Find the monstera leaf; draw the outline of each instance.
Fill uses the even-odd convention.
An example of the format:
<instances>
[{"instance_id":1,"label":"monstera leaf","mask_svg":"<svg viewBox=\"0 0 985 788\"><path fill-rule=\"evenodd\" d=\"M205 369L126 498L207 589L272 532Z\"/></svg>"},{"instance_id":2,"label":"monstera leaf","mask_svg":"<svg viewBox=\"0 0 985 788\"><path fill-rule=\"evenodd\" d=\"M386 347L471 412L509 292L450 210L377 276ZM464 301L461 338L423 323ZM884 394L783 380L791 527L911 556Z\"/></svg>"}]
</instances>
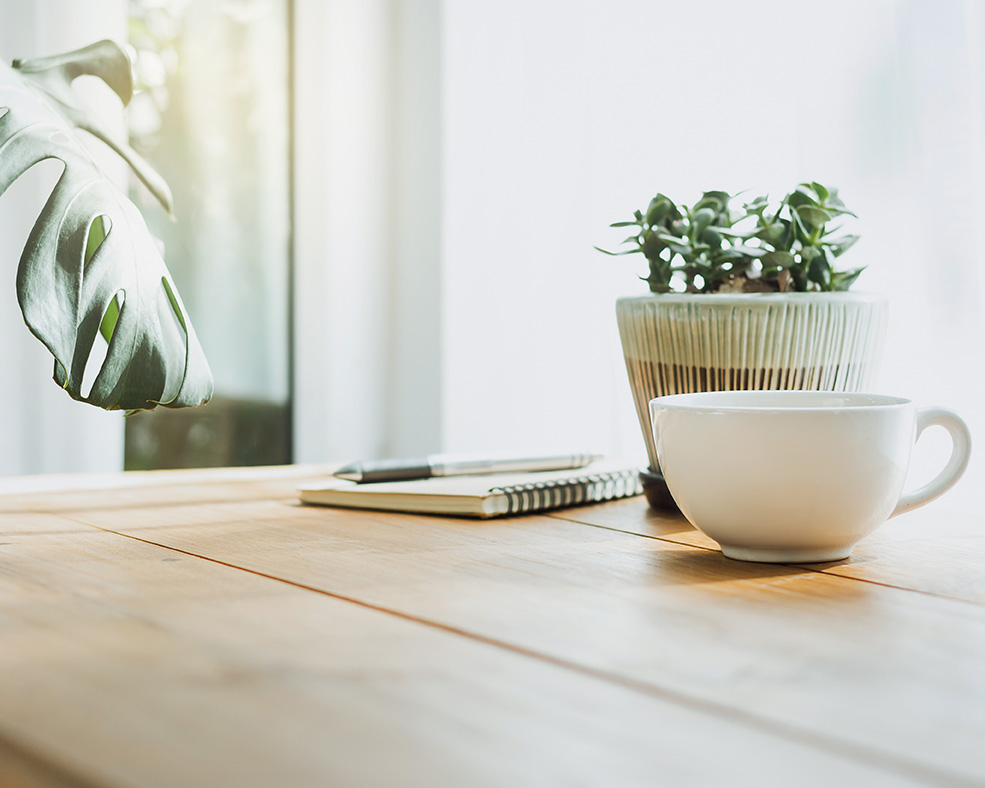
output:
<instances>
[{"instance_id":1,"label":"monstera leaf","mask_svg":"<svg viewBox=\"0 0 985 788\"><path fill-rule=\"evenodd\" d=\"M65 166L30 235L17 269L17 294L26 324L54 356L54 379L75 399L108 409L145 410L156 406L181 407L202 404L212 396L212 373L164 261L138 210L102 171L80 140L80 128L103 141L120 154L170 213L171 198L165 182L129 146L113 140L83 106L71 86L75 77L92 74L104 80L126 105L133 94L129 58L112 42L104 41L64 55L14 62L12 69L0 64L0 195L31 166L49 158L60 160ZM99 359L98 344L106 355L93 379L90 357Z\"/></svg>"}]
</instances>

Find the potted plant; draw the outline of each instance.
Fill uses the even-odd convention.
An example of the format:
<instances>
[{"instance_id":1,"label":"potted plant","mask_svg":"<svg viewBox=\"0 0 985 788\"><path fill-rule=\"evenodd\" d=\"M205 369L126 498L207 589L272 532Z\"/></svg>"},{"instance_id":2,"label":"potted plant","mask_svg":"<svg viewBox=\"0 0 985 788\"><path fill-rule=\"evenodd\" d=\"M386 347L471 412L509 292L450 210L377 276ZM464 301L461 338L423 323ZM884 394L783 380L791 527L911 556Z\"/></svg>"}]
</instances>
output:
<instances>
[{"instance_id":1,"label":"potted plant","mask_svg":"<svg viewBox=\"0 0 985 788\"><path fill-rule=\"evenodd\" d=\"M723 191L707 191L690 208L658 193L644 211L636 211L632 220L610 225L632 229L621 250L605 254L641 254L647 259L650 294L618 299L617 318L630 383L651 466L641 475L646 496L653 507L673 505L659 470L647 406L653 397L685 392L739 389L798 389L860 391L870 385L881 352L888 310L884 298L847 291L862 272L862 267L839 269L839 259L859 238L844 231L840 221L855 218L834 190L815 182L800 184L777 204L762 196L736 206L737 198Z\"/></svg>"},{"instance_id":2,"label":"potted plant","mask_svg":"<svg viewBox=\"0 0 985 788\"><path fill-rule=\"evenodd\" d=\"M80 139L80 129L101 140L120 155L170 214L172 197L162 178L131 148L104 131L73 90L72 82L82 74L100 77L127 105L133 93L130 60L114 42L103 41L70 53L0 65L0 194L36 163L46 159L59 159L65 166L31 233L17 269L17 296L27 326L54 356L54 379L71 397L106 409L141 410L198 405L210 399L214 384L209 366L164 261L138 210L97 164Z\"/></svg>"}]
</instances>

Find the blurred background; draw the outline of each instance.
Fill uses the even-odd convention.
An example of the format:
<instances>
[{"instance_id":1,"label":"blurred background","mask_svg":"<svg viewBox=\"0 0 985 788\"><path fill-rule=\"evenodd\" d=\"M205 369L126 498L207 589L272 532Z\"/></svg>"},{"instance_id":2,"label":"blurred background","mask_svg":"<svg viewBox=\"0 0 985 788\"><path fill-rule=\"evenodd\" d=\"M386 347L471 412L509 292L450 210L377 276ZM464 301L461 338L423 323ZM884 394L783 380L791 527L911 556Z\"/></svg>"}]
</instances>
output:
<instances>
[{"instance_id":1,"label":"blurred background","mask_svg":"<svg viewBox=\"0 0 985 788\"><path fill-rule=\"evenodd\" d=\"M0 474L340 460L427 452L590 448L645 460L624 368L613 314L617 296L645 292L640 257L607 258L592 249L623 239L608 223L628 218L659 190L687 204L709 188L780 196L804 179L835 186L859 218L851 263L869 265L855 289L885 293L892 304L886 355L876 389L959 410L978 437L985 426L983 243L985 213L985 10L973 0L879 0L799 4L763 0L674 3L646 0L195 0L37 0L30 4L0 0L0 54L5 60L64 51L107 37L132 44L139 91L125 118L132 142L164 174L175 194L177 222L170 222L135 185L132 194L167 250L165 256L216 375L216 398L205 408L122 417L72 402L51 381L51 357L23 327L12 284L20 250L58 170L29 173L0 200L0 256L11 287L1 288ZM913 477L928 477L947 455L947 438L927 433ZM985 465L978 455L948 503L970 502ZM84 85L108 118L120 107L97 86Z\"/></svg>"}]
</instances>

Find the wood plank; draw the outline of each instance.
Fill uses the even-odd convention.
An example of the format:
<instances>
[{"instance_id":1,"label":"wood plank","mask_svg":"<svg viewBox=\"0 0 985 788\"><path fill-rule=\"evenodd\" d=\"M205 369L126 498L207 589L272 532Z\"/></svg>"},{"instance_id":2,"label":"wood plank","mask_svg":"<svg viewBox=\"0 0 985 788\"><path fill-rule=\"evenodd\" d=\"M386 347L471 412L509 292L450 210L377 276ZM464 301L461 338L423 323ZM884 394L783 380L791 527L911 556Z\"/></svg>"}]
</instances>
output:
<instances>
[{"instance_id":1,"label":"wood plank","mask_svg":"<svg viewBox=\"0 0 985 788\"><path fill-rule=\"evenodd\" d=\"M7 786L259 786L628 786L729 784L737 774L755 775L756 784L829 785L832 780L854 785L920 785L928 773L909 774L871 754L850 749L833 753L812 742L676 702L514 650L505 649L254 574L44 514L19 512L0 515L0 784ZM249 539L263 505L247 500L239 517L240 539ZM24 779L24 759L10 755L28 751L41 767ZM112 514L140 522L145 514L116 508ZM30 781L45 768L50 779Z\"/></svg>"},{"instance_id":2,"label":"wood plank","mask_svg":"<svg viewBox=\"0 0 985 788\"><path fill-rule=\"evenodd\" d=\"M885 762L894 762L936 782L985 780L980 744L985 730L985 607L797 568L734 562L712 551L544 516L486 522L301 507L289 497L275 500L125 508L72 512L75 520L428 621L461 633L531 652L718 713L742 715L747 722L849 751L860 749Z\"/></svg>"},{"instance_id":3,"label":"wood plank","mask_svg":"<svg viewBox=\"0 0 985 788\"><path fill-rule=\"evenodd\" d=\"M51 474L0 477L0 497L34 496L53 493L63 497L71 493L92 492L98 494L135 488L188 487L204 484L240 483L275 484L303 478L316 478L331 474L341 463L252 467L234 467L153 471ZM282 483L280 489L290 489Z\"/></svg>"},{"instance_id":4,"label":"wood plank","mask_svg":"<svg viewBox=\"0 0 985 788\"><path fill-rule=\"evenodd\" d=\"M15 742L3 740L0 736L0 783L6 788L101 788L94 783L82 779L68 771L64 771L44 758L26 750Z\"/></svg>"},{"instance_id":5,"label":"wood plank","mask_svg":"<svg viewBox=\"0 0 985 788\"><path fill-rule=\"evenodd\" d=\"M94 474L80 474L0 478L0 511L9 513L42 511L52 513L97 507L108 508L125 508L136 505L147 507L172 504L176 501L205 503L238 500L296 497L294 492L300 482L325 479L338 464L308 466L284 466L240 468L221 468Z\"/></svg>"},{"instance_id":6,"label":"wood plank","mask_svg":"<svg viewBox=\"0 0 985 788\"><path fill-rule=\"evenodd\" d=\"M957 512L936 504L931 505L890 520L858 544L847 561L803 566L808 569L838 576L893 586L985 605L985 515ZM562 519L594 525L715 551L720 550L715 542L694 528L680 515L656 512L639 499L629 499L601 507L583 507L561 511L551 515Z\"/></svg>"}]
</instances>

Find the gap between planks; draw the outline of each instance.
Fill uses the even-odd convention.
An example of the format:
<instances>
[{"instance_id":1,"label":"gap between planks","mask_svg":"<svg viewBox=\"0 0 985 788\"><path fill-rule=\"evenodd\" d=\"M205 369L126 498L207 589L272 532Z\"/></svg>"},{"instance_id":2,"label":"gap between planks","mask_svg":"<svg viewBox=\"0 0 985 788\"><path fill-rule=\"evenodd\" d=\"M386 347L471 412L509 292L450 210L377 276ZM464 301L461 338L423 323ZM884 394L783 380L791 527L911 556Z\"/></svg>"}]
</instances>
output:
<instances>
[{"instance_id":1,"label":"gap between planks","mask_svg":"<svg viewBox=\"0 0 985 788\"><path fill-rule=\"evenodd\" d=\"M76 519L66 512L51 512L52 516L105 533L124 538L286 585L486 645L687 708L755 729L795 743L812 747L911 779L915 778L939 785L973 788L981 784L965 776L854 744L850 742L746 712L728 704L722 704L548 654L500 639L328 590L155 541ZM582 525L594 524L556 517L567 522ZM827 575L843 580L856 579L833 575ZM648 536L635 532L622 532L635 536ZM620 529L603 526L593 526L615 531Z\"/></svg>"},{"instance_id":2,"label":"gap between planks","mask_svg":"<svg viewBox=\"0 0 985 788\"><path fill-rule=\"evenodd\" d=\"M778 563L774 566L783 566L822 575L842 581L863 583L945 600L949 602L966 604L978 607L985 606L979 602L942 593L913 588L898 584L861 577L841 574L829 571L829 567L819 568L815 564ZM647 534L598 523L594 523L553 512L544 512L543 515L559 521L590 527L690 548L703 550L709 553L720 553L719 548L652 534ZM839 562L832 562L837 566Z\"/></svg>"}]
</instances>

